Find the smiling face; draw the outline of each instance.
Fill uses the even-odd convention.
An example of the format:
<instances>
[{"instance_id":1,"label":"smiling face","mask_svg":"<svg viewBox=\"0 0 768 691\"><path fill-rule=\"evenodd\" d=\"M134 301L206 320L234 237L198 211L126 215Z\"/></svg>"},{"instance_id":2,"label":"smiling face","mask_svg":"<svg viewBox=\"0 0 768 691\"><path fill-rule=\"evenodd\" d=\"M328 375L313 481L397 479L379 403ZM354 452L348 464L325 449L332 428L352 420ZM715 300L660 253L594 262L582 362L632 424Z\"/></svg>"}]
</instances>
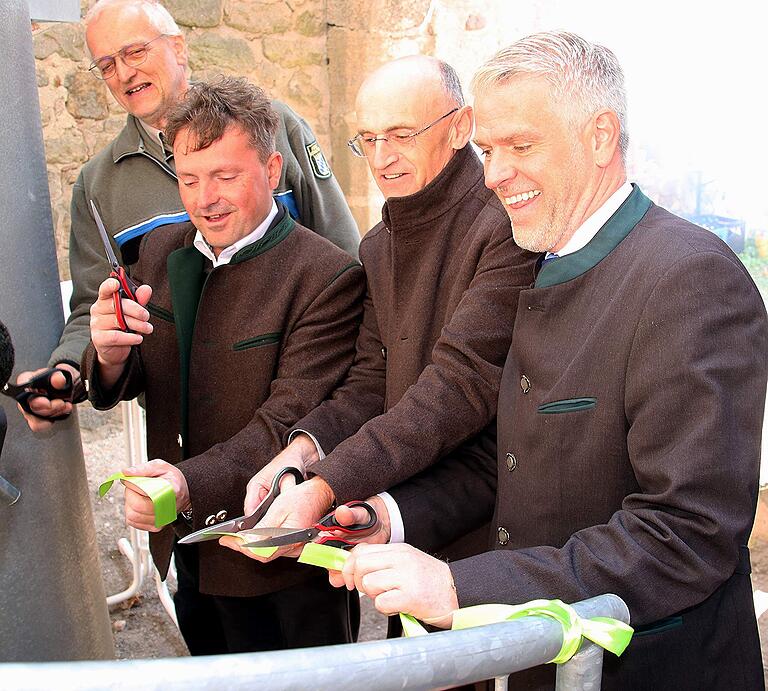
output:
<instances>
[{"instance_id":1,"label":"smiling face","mask_svg":"<svg viewBox=\"0 0 768 691\"><path fill-rule=\"evenodd\" d=\"M399 72L412 69L408 63L396 64L392 63L368 78L359 91L356 102L357 132L366 138L384 135L404 135L419 130L456 107L442 89L439 77L429 71L425 74L411 72L407 78ZM439 122L425 132L405 142L378 141L367 159L373 178L385 198L406 196L418 192L433 180L447 164L457 148L461 148L465 142L458 144L453 123L460 118L469 116L460 112Z\"/></svg>"},{"instance_id":2,"label":"smiling face","mask_svg":"<svg viewBox=\"0 0 768 691\"><path fill-rule=\"evenodd\" d=\"M187 61L185 44L183 36L165 36L155 40L163 32L155 26L140 5L118 4L104 8L86 28L86 39L89 50L94 60L113 54L129 44L153 42L147 46L146 61L136 67L128 67L119 56L115 57L116 73L104 82L117 101L125 110L153 127L162 129L168 111L184 93L187 87L186 70Z\"/></svg>"},{"instance_id":3,"label":"smiling face","mask_svg":"<svg viewBox=\"0 0 768 691\"><path fill-rule=\"evenodd\" d=\"M252 232L268 216L272 203L272 193L279 181L283 157L274 151L264 163L259 154L251 145L248 136L239 126L229 126L223 136L204 149L193 151L194 141L190 141L188 130L183 129L176 135L173 148L181 199L192 221L218 257L221 251Z\"/></svg>"},{"instance_id":4,"label":"smiling face","mask_svg":"<svg viewBox=\"0 0 768 691\"><path fill-rule=\"evenodd\" d=\"M564 106L554 101L549 83L541 77L517 77L484 89L475 98L476 133L474 140L483 153L486 186L495 191L511 219L515 241L519 246L534 251L559 251L575 231L605 200L604 183L605 168L596 160L594 118L586 118L582 124L572 124Z\"/></svg>"}]
</instances>

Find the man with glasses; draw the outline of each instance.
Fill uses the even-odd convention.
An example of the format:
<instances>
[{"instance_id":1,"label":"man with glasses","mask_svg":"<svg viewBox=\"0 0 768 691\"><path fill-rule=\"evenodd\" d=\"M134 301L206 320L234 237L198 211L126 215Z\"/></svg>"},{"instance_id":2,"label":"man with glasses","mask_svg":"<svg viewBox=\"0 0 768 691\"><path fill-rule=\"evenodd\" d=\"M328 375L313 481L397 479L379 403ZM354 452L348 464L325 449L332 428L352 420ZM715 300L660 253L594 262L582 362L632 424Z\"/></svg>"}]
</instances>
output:
<instances>
[{"instance_id":1,"label":"man with glasses","mask_svg":"<svg viewBox=\"0 0 768 691\"><path fill-rule=\"evenodd\" d=\"M415 56L385 64L363 82L356 100L358 132L348 143L354 154L365 157L375 181L386 198L381 221L364 238L360 248L369 286L355 361L343 385L326 401L293 427L287 448L250 481L245 511L256 505L268 488L277 469L291 464L315 476L309 481L283 492L264 521L264 525L311 525L336 501L342 502L384 491L448 455L469 453L466 447L481 447L477 454L495 456L494 422L500 375L509 346L520 289L532 282L536 256L516 246L506 214L496 196L484 186L482 165L469 143L473 127L472 109L465 105L458 77L452 67L434 58ZM461 547L454 545L452 551L485 549L485 533L478 533ZM479 460L476 481L485 483L487 470ZM384 495L373 500L393 505L391 497ZM237 539L226 540L227 545L237 549Z\"/></svg>"},{"instance_id":2,"label":"man with glasses","mask_svg":"<svg viewBox=\"0 0 768 691\"><path fill-rule=\"evenodd\" d=\"M96 300L98 286L108 270L98 232L87 202L94 198L120 257L126 265L136 262L139 241L146 232L188 219L179 196L173 156L162 133L167 112L184 94L188 85L188 59L185 38L166 8L153 0L99 0L85 17L86 41L93 60L90 71L104 81L116 101L128 112L127 124L114 140L83 167L73 189L69 254L71 276L73 280L72 311L59 344L49 359L49 366L67 369L77 378L79 360L89 338L88 308ZM283 103L273 102L280 117L276 144L284 160L281 177L275 194L295 219L355 256L360 235L340 189L308 125ZM71 413L72 402L37 397L30 403L34 412L45 419ZM26 414L30 427L37 431L50 427L51 421ZM54 383L64 386L64 376L55 374ZM33 373L20 373L18 381L27 381Z\"/></svg>"}]
</instances>

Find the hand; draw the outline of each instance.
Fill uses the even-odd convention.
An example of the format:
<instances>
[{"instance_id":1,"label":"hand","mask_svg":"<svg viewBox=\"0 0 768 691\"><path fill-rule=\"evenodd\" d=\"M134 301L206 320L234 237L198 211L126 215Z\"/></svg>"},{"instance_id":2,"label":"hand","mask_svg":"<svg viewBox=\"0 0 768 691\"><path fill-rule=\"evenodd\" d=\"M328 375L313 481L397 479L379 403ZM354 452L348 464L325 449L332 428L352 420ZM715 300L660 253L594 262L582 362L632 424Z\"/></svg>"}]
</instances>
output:
<instances>
[{"instance_id":1,"label":"hand","mask_svg":"<svg viewBox=\"0 0 768 691\"><path fill-rule=\"evenodd\" d=\"M309 436L299 433L283 451L278 454L248 482L244 506L244 515L250 515L258 506L270 490L274 477L278 471L285 467L294 467L300 470L302 475L306 476L306 468L318 459L317 449ZM281 483L281 490L286 488L295 481L292 476L287 476Z\"/></svg>"},{"instance_id":2,"label":"hand","mask_svg":"<svg viewBox=\"0 0 768 691\"><path fill-rule=\"evenodd\" d=\"M283 489L255 530L261 527L282 527L299 529L311 526L323 517L328 511L334 500L333 492L322 478L316 477L301 484ZM271 557L256 556L247 548L243 547L244 539L224 535L219 541L221 545L240 552L257 561L268 562L282 556L298 556L303 548L303 544L292 546L282 547Z\"/></svg>"},{"instance_id":3,"label":"hand","mask_svg":"<svg viewBox=\"0 0 768 691\"><path fill-rule=\"evenodd\" d=\"M59 399L51 399L44 395L40 395L29 399L29 406L33 412L44 417L57 417L61 415L68 415L72 412L73 403ZM26 412L18 405L17 407L24 417L31 431L38 433L49 431L53 426L54 422L38 418ZM19 374L16 381L17 385L24 383L49 368L41 368L34 371L26 371ZM56 372L51 377L51 385L57 389L64 389L66 385L66 380L63 374ZM72 376L73 383L80 377L78 369L66 363L56 364L57 368L68 371Z\"/></svg>"},{"instance_id":4,"label":"hand","mask_svg":"<svg viewBox=\"0 0 768 691\"><path fill-rule=\"evenodd\" d=\"M182 472L173 465L159 459L123 469L123 473L130 476L159 477L168 481L171 485L175 494L177 513L186 510L191 506L187 482ZM137 486L129 482L123 481L125 488L125 510L126 524L135 528L151 532L158 532L162 529L155 526L155 514L151 499Z\"/></svg>"},{"instance_id":5,"label":"hand","mask_svg":"<svg viewBox=\"0 0 768 691\"><path fill-rule=\"evenodd\" d=\"M99 286L98 299L91 307L91 317L90 321L91 339L97 352L99 367L99 376L105 389L111 388L122 374L125 362L129 355L131 347L139 345L143 342L143 334L152 334L153 327L149 320L149 312L143 307L150 301L152 290L148 285L143 285L136 289L137 302L126 298L121 301L127 326L133 333L123 332L118 325L113 296L119 288L119 282L113 278L108 278Z\"/></svg>"},{"instance_id":6,"label":"hand","mask_svg":"<svg viewBox=\"0 0 768 691\"><path fill-rule=\"evenodd\" d=\"M410 614L422 621L444 628L450 628L453 613L459 606L453 579L448 564L433 557L407 544L379 545L360 544L352 550L341 572L343 583L350 590L356 588L373 599L376 609L384 614L389 615L401 612Z\"/></svg>"},{"instance_id":7,"label":"hand","mask_svg":"<svg viewBox=\"0 0 768 691\"><path fill-rule=\"evenodd\" d=\"M338 531L329 532L350 542L370 544L387 544L391 536L389 513L383 500L378 495L365 500L375 509L378 519L376 525L366 533L352 535ZM368 519L368 515L365 509L360 507L351 508L345 505L341 505L334 511L337 522L342 525L347 526L357 523L365 523ZM344 583L334 584L338 587Z\"/></svg>"}]
</instances>

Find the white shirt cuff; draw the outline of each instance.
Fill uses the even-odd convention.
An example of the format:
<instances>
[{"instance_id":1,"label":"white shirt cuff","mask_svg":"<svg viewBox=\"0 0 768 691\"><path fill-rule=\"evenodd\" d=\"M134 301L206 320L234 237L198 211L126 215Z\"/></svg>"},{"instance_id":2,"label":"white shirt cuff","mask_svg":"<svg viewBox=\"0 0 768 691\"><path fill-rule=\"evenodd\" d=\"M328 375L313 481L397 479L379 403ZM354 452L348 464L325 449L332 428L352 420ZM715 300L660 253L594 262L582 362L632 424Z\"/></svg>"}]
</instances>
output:
<instances>
[{"instance_id":1,"label":"white shirt cuff","mask_svg":"<svg viewBox=\"0 0 768 691\"><path fill-rule=\"evenodd\" d=\"M397 503L391 495L387 492L383 492L378 494L386 506L389 515L390 527L390 536L389 543L392 544L405 542L404 527L402 516Z\"/></svg>"},{"instance_id":2,"label":"white shirt cuff","mask_svg":"<svg viewBox=\"0 0 768 691\"><path fill-rule=\"evenodd\" d=\"M299 429L296 429L289 435L288 442L289 445L293 440L297 434L305 434L311 439L315 446L319 456L319 460L323 460L326 456L321 446L315 436L309 432L305 430Z\"/></svg>"}]
</instances>

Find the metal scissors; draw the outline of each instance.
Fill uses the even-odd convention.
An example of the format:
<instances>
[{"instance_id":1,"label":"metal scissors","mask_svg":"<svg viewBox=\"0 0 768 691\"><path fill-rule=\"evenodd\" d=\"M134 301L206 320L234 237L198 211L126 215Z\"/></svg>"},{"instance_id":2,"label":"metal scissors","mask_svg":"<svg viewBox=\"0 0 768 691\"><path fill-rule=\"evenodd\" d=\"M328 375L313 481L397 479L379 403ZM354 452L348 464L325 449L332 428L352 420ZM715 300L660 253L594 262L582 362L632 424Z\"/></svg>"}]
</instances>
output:
<instances>
[{"instance_id":1,"label":"metal scissors","mask_svg":"<svg viewBox=\"0 0 768 691\"><path fill-rule=\"evenodd\" d=\"M98 212L94 201L90 199L90 204L92 209L95 221L102 239L107 258L111 266L110 277L117 279L119 283L119 287L117 292L113 294L113 299L116 316L119 328L125 332L130 332L126 324L121 302L122 298L126 298L136 301L135 294L137 287L127 274L125 270L119 263L110 243L109 238L101 218Z\"/></svg>"},{"instance_id":2,"label":"metal scissors","mask_svg":"<svg viewBox=\"0 0 768 691\"><path fill-rule=\"evenodd\" d=\"M365 501L351 501L344 505L350 507L362 507L368 512L368 518L365 522L344 526L338 523L333 511L327 514L311 527L298 530L294 528L259 528L250 532L249 537L264 538L244 544L245 547L276 547L300 543L312 542L321 532L335 530L351 535L364 533L376 525L378 517L374 508ZM325 536L316 540L317 544L323 544L348 550L356 544L340 537L332 536Z\"/></svg>"},{"instance_id":3,"label":"metal scissors","mask_svg":"<svg viewBox=\"0 0 768 691\"><path fill-rule=\"evenodd\" d=\"M270 490L253 513L201 529L180 539L178 544L189 544L216 539L227 533L236 533L252 529L262 518L280 493L280 481L288 474L293 475L297 485L305 480L302 474L296 467L285 467L275 475Z\"/></svg>"},{"instance_id":4,"label":"metal scissors","mask_svg":"<svg viewBox=\"0 0 768 691\"><path fill-rule=\"evenodd\" d=\"M55 421L66 419L69 415L61 415L53 417L41 416L30 409L30 402L34 397L44 396L50 399L59 399L77 404L87 399L86 390L79 377L73 381L72 373L63 369L54 367L45 370L24 383L18 384L7 382L0 391L4 394L15 399L26 413L44 420ZM65 377L65 385L63 389L55 388L50 381L55 372L59 372Z\"/></svg>"}]
</instances>

